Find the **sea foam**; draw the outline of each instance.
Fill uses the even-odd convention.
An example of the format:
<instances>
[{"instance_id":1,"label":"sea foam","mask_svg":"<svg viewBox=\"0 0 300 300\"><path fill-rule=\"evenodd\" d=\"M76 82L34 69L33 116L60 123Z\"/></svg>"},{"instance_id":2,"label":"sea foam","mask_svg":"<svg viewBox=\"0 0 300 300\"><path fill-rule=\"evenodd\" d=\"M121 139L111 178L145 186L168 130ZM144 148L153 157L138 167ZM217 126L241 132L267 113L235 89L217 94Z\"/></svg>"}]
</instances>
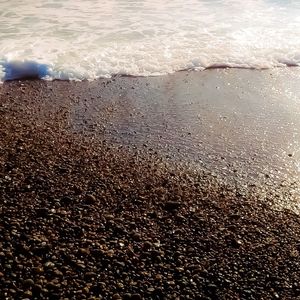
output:
<instances>
[{"instance_id":1,"label":"sea foam","mask_svg":"<svg viewBox=\"0 0 300 300\"><path fill-rule=\"evenodd\" d=\"M30 77L49 79L89 80L119 74L145 76L159 75L187 69L201 70L214 67L265 68L300 65L300 1L260 0L239 1L235 0L217 0L213 1L201 0L171 1L149 0L140 1L108 0L99 1L95 0L53 0L23 1L14 0L0 2L0 77L1 81Z\"/></svg>"}]
</instances>

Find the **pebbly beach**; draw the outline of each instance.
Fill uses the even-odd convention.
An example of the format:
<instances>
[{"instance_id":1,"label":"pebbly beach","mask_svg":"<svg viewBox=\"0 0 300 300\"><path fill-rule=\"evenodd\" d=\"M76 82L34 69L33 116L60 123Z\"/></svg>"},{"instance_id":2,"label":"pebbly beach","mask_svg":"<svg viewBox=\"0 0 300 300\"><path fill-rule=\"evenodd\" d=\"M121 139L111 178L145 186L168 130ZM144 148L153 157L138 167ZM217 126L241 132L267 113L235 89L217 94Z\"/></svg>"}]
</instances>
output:
<instances>
[{"instance_id":1,"label":"pebbly beach","mask_svg":"<svg viewBox=\"0 0 300 300\"><path fill-rule=\"evenodd\" d=\"M118 77L81 82L28 80L5 82L0 88L0 299L298 299L300 295L300 241L298 152L300 123L299 88L297 84L300 74L297 68L258 71L231 69L208 70L203 72L182 72L159 77Z\"/></svg>"}]
</instances>

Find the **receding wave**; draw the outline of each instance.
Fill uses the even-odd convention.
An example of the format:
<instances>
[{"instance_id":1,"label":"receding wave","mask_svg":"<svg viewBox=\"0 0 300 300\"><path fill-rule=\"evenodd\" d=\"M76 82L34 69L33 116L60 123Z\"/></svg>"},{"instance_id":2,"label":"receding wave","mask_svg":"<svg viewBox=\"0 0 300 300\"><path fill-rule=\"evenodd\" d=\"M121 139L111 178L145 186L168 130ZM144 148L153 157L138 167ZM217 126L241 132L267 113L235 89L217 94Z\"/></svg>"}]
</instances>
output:
<instances>
[{"instance_id":1,"label":"receding wave","mask_svg":"<svg viewBox=\"0 0 300 300\"><path fill-rule=\"evenodd\" d=\"M42 0L37 2L13 0L1 3L0 22L0 81L28 78L75 80L89 80L116 75L154 76L189 69L200 70L219 67L246 68L260 69L300 65L300 1L254 0L244 1L242 5L240 0L188 0L184 1L178 0L169 1L151 0L137 1L107 0L99 1L63 0L58 2L53 0Z\"/></svg>"},{"instance_id":2,"label":"receding wave","mask_svg":"<svg viewBox=\"0 0 300 300\"><path fill-rule=\"evenodd\" d=\"M166 66L166 69L160 68L156 70L154 66L148 71L147 68L137 71L129 65L127 71L124 67L118 72L114 67L112 71L100 72L100 76L94 73L88 74L87 69L84 74L77 70L66 71L56 70L50 63L49 65L29 60L25 60L23 61L13 61L2 63L0 63L1 68L0 73L0 82L7 81L25 79L64 80L93 80L99 78L108 78L117 75L144 76L157 76L185 70L202 70L216 68L238 68L261 69L265 69L274 67L293 66L299 66L299 62L291 60L284 62L267 62L260 64L248 64L244 63L240 64L236 63L216 63L201 65L199 63L191 62L186 65L186 67L178 68L170 67Z\"/></svg>"}]
</instances>

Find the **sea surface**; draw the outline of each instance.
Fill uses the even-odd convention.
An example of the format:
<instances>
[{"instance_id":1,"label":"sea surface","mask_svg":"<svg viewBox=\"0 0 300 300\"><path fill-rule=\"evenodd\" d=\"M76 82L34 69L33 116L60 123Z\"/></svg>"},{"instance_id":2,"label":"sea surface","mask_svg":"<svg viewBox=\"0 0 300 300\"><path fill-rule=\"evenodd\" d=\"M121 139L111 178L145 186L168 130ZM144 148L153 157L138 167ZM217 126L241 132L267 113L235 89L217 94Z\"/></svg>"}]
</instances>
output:
<instances>
[{"instance_id":1,"label":"sea surface","mask_svg":"<svg viewBox=\"0 0 300 300\"><path fill-rule=\"evenodd\" d=\"M48 79L92 80L101 77L108 77L118 74L149 76L171 73L180 70L192 69L199 70L220 67L253 68L257 69L300 65L300 0L284 0L111 0L0 0L0 81L29 77Z\"/></svg>"}]
</instances>

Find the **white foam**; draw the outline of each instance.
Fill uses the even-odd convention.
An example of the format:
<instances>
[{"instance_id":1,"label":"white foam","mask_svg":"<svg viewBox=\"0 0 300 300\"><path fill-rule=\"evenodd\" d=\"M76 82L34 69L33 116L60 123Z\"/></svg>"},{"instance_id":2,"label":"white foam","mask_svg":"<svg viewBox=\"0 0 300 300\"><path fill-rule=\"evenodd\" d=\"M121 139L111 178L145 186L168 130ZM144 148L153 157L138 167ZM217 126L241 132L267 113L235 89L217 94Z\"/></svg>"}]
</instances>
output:
<instances>
[{"instance_id":1,"label":"white foam","mask_svg":"<svg viewBox=\"0 0 300 300\"><path fill-rule=\"evenodd\" d=\"M251 68L269 68L290 65L300 66L300 1L260 0L248 0L243 2L236 0L218 0L214 1L200 0L175 0L171 1L149 0L140 1L110 0L64 0L0 1L0 78L7 79L30 76L43 78L74 79L94 79L100 77L108 77L114 74L140 75L144 76L163 74L185 69L202 69L221 66Z\"/></svg>"}]
</instances>

